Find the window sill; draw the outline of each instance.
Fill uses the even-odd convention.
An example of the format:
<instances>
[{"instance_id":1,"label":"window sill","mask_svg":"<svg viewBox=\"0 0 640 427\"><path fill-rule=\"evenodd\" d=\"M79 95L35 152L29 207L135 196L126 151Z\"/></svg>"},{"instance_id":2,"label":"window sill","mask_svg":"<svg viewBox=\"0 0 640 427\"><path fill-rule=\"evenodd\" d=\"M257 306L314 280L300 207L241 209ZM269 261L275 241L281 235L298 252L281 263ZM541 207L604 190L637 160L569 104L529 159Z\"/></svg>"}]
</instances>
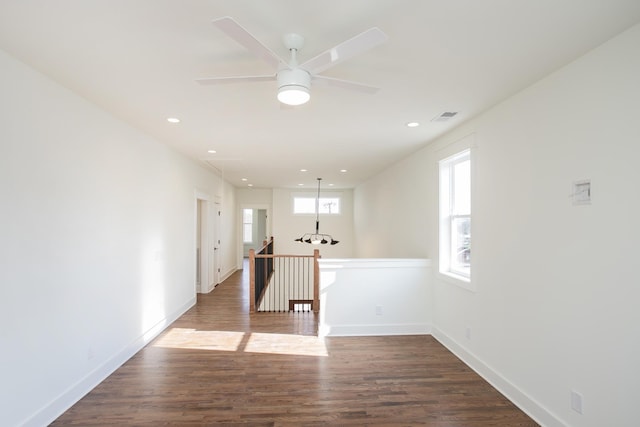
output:
<instances>
[{"instance_id":1,"label":"window sill","mask_svg":"<svg viewBox=\"0 0 640 427\"><path fill-rule=\"evenodd\" d=\"M455 285L464 289L472 292L476 292L475 286L474 286L469 278L452 273L444 272L439 272L439 277L445 282Z\"/></svg>"}]
</instances>

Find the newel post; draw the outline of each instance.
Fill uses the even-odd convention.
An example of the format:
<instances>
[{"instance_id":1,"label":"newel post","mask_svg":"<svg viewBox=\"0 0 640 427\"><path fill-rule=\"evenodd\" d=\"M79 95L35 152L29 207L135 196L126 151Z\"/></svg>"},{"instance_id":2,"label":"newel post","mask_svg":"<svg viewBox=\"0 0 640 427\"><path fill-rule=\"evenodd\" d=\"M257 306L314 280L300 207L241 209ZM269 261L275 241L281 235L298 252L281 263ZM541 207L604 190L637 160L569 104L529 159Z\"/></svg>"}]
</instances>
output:
<instances>
[{"instance_id":1,"label":"newel post","mask_svg":"<svg viewBox=\"0 0 640 427\"><path fill-rule=\"evenodd\" d=\"M320 252L317 248L314 251L314 262L313 260L314 268L314 297L312 306L314 314L319 312L319 300L320 278L319 263L318 261L320 257Z\"/></svg>"},{"instance_id":2,"label":"newel post","mask_svg":"<svg viewBox=\"0 0 640 427\"><path fill-rule=\"evenodd\" d=\"M249 303L249 312L254 314L256 310L255 303L255 250L250 248L249 253L249 270L250 274L249 289L250 294Z\"/></svg>"}]
</instances>

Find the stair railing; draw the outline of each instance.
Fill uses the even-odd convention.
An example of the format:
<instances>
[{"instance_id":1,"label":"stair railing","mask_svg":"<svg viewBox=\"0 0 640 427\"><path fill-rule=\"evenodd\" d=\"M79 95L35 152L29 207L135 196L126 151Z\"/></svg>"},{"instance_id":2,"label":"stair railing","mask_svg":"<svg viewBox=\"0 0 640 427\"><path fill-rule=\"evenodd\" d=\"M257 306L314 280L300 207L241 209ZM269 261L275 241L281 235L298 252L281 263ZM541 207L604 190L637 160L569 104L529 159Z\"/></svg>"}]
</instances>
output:
<instances>
[{"instance_id":1,"label":"stair railing","mask_svg":"<svg viewBox=\"0 0 640 427\"><path fill-rule=\"evenodd\" d=\"M273 239L257 251L249 250L250 288L249 309L251 313L263 311L308 311L319 312L319 250L314 250L314 255L279 255L273 253Z\"/></svg>"}]
</instances>

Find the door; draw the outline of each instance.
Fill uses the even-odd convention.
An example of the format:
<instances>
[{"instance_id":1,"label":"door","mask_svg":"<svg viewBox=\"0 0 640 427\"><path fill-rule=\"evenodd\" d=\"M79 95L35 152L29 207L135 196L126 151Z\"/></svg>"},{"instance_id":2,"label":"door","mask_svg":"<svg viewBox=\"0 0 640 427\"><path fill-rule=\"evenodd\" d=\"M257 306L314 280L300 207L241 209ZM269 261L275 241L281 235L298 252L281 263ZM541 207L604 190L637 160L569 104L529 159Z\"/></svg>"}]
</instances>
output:
<instances>
[{"instance_id":1,"label":"door","mask_svg":"<svg viewBox=\"0 0 640 427\"><path fill-rule=\"evenodd\" d=\"M196 204L196 269L196 292L202 292L202 200L197 199Z\"/></svg>"},{"instance_id":2,"label":"door","mask_svg":"<svg viewBox=\"0 0 640 427\"><path fill-rule=\"evenodd\" d=\"M213 282L214 286L220 283L221 273L221 236L220 238L221 230L221 212L222 208L219 198L216 198L214 205L214 216L213 259Z\"/></svg>"},{"instance_id":3,"label":"door","mask_svg":"<svg viewBox=\"0 0 640 427\"><path fill-rule=\"evenodd\" d=\"M196 292L206 293L210 291L209 286L209 277L211 277L208 273L208 259L209 255L208 244L208 201L197 197L196 202L196 284Z\"/></svg>"}]
</instances>

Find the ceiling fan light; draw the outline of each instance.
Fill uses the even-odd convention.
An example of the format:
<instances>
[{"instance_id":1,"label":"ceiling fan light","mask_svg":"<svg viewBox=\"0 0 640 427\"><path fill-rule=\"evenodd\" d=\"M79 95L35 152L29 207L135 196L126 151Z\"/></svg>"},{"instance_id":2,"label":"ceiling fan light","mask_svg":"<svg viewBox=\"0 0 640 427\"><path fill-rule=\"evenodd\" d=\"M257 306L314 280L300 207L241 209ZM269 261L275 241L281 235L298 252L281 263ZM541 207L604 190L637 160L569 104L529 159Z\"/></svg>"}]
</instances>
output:
<instances>
[{"instance_id":1,"label":"ceiling fan light","mask_svg":"<svg viewBox=\"0 0 640 427\"><path fill-rule=\"evenodd\" d=\"M279 88L277 98L281 103L293 106L302 105L310 100L310 95L309 90L305 87L297 85L287 85Z\"/></svg>"},{"instance_id":2,"label":"ceiling fan light","mask_svg":"<svg viewBox=\"0 0 640 427\"><path fill-rule=\"evenodd\" d=\"M278 88L278 93L277 97L279 101L285 104L294 106L303 104L309 101L310 97L310 93L309 89L311 84L311 78L308 72L299 68L294 68L292 69L284 69L278 72L277 76Z\"/></svg>"}]
</instances>

